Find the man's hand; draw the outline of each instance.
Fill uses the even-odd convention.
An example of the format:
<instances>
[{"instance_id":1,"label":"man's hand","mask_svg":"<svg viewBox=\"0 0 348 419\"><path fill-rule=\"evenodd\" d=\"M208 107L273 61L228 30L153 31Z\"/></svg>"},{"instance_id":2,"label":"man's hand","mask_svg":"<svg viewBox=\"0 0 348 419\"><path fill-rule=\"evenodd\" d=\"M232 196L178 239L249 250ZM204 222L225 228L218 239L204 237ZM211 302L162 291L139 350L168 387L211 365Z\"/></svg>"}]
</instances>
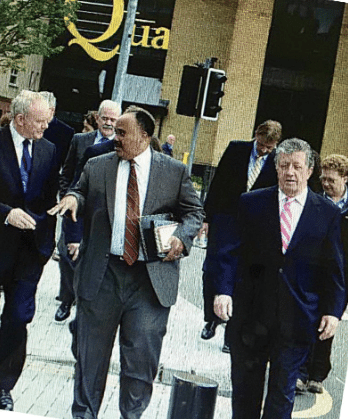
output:
<instances>
[{"instance_id":1,"label":"man's hand","mask_svg":"<svg viewBox=\"0 0 348 419\"><path fill-rule=\"evenodd\" d=\"M36 221L28 214L20 208L15 208L10 211L6 219L7 223L17 228L24 230L26 229L35 230L36 226Z\"/></svg>"},{"instance_id":2,"label":"man's hand","mask_svg":"<svg viewBox=\"0 0 348 419\"><path fill-rule=\"evenodd\" d=\"M80 243L68 243L67 246L69 254L71 257L72 261L76 261L77 257L78 259Z\"/></svg>"},{"instance_id":3,"label":"man's hand","mask_svg":"<svg viewBox=\"0 0 348 419\"><path fill-rule=\"evenodd\" d=\"M207 238L208 236L209 228L209 224L207 223L203 223L203 224L197 235L198 239L199 238L204 234L205 234Z\"/></svg>"},{"instance_id":4,"label":"man's hand","mask_svg":"<svg viewBox=\"0 0 348 419\"><path fill-rule=\"evenodd\" d=\"M49 215L56 215L58 212L62 217L69 209L71 212L71 217L74 222L78 221L77 220L77 214L78 202L76 197L72 195L66 195L58 204L49 210L47 211Z\"/></svg>"},{"instance_id":5,"label":"man's hand","mask_svg":"<svg viewBox=\"0 0 348 419\"><path fill-rule=\"evenodd\" d=\"M167 261L172 261L178 259L182 253L184 249L184 246L180 239L174 236L171 236L168 241L168 242L171 246L171 248L167 255L163 260L164 262Z\"/></svg>"},{"instance_id":6,"label":"man's hand","mask_svg":"<svg viewBox=\"0 0 348 419\"><path fill-rule=\"evenodd\" d=\"M319 332L323 332L319 335L319 340L325 340L332 337L335 333L339 322L339 319L333 316L329 315L324 315L321 320L318 330Z\"/></svg>"},{"instance_id":7,"label":"man's hand","mask_svg":"<svg viewBox=\"0 0 348 419\"><path fill-rule=\"evenodd\" d=\"M225 321L228 321L232 315L232 300L231 296L225 295L216 295L214 299L214 313L220 318Z\"/></svg>"}]
</instances>

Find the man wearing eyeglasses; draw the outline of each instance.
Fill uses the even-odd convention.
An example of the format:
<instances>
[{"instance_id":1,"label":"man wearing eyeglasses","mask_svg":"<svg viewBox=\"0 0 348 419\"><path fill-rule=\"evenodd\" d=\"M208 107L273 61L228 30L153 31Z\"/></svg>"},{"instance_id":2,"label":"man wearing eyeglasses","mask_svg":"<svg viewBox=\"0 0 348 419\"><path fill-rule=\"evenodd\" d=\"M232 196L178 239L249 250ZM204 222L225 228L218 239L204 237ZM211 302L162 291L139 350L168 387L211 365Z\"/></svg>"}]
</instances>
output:
<instances>
[{"instance_id":1,"label":"man wearing eyeglasses","mask_svg":"<svg viewBox=\"0 0 348 419\"><path fill-rule=\"evenodd\" d=\"M98 130L86 133L77 134L73 137L67 157L63 167L60 179L60 198L63 198L69 187L73 185L78 179L76 179L76 172L83 159L85 151L91 145L106 143L113 141L115 134L115 128L117 120L121 113L121 108L119 104L110 100L104 100L99 107L97 118ZM65 219L62 226L62 232L58 244L58 248L60 256L59 264L61 276L60 285L60 290L58 299L62 302L55 315L55 321L61 321L67 319L70 315L71 307L75 299L72 286L75 261L78 258L79 246L82 236L82 220L80 219L78 223L72 223L69 219Z\"/></svg>"}]
</instances>

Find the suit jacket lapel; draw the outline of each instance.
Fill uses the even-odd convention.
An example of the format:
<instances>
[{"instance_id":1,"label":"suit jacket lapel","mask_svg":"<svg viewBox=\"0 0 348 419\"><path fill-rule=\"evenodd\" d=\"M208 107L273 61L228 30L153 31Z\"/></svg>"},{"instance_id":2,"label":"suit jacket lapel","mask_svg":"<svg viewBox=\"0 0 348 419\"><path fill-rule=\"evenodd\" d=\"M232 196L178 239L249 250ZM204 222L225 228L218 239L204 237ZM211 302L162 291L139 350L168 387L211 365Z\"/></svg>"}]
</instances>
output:
<instances>
[{"instance_id":1,"label":"suit jacket lapel","mask_svg":"<svg viewBox=\"0 0 348 419\"><path fill-rule=\"evenodd\" d=\"M119 159L116 153L115 153L106 160L105 169L105 186L106 190L107 208L109 215L110 223L112 228L114 220L115 195L116 191L116 181Z\"/></svg>"},{"instance_id":2,"label":"suit jacket lapel","mask_svg":"<svg viewBox=\"0 0 348 419\"><path fill-rule=\"evenodd\" d=\"M303 237L307 236L311 229L313 228L311 220L315 220L317 217L318 205L318 201L316 198L315 193L308 189L308 193L306 201L301 215L289 245L287 252L291 251L292 249L296 247Z\"/></svg>"},{"instance_id":3,"label":"suit jacket lapel","mask_svg":"<svg viewBox=\"0 0 348 419\"><path fill-rule=\"evenodd\" d=\"M282 244L280 228L279 206L278 193L278 186L273 186L273 192L271 196L270 205L269 215L267 219L268 221L268 230L267 234L275 233L273 239L276 246L281 252Z\"/></svg>"},{"instance_id":4,"label":"suit jacket lapel","mask_svg":"<svg viewBox=\"0 0 348 419\"><path fill-rule=\"evenodd\" d=\"M143 216L152 212L153 197L154 193L153 192L158 185L158 182L160 169L163 163L160 158L160 154L156 153L151 150L152 155L151 156L151 163L149 177L147 190L144 205L143 212Z\"/></svg>"},{"instance_id":5,"label":"suit jacket lapel","mask_svg":"<svg viewBox=\"0 0 348 419\"><path fill-rule=\"evenodd\" d=\"M29 179L28 187L28 191L31 186L36 184L36 180L39 175L40 177L42 163L46 161L43 157L43 150L41 144L41 140L35 140L32 144L32 167Z\"/></svg>"},{"instance_id":6,"label":"suit jacket lapel","mask_svg":"<svg viewBox=\"0 0 348 419\"><path fill-rule=\"evenodd\" d=\"M22 189L22 183L19 165L13 140L10 131L9 127L5 127L4 143L0 145L3 149L4 153L4 161L1 162L2 165L6 165L9 169L7 174L13 177L15 183L18 187Z\"/></svg>"}]
</instances>

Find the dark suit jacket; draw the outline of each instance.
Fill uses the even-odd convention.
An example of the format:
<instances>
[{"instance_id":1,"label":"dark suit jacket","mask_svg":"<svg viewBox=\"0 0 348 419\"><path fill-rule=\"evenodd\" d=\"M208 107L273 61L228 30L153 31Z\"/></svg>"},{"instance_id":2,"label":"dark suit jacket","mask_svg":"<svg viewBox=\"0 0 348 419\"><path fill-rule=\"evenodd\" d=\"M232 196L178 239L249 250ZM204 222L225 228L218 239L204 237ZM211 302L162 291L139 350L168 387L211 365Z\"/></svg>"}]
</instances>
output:
<instances>
[{"instance_id":1,"label":"dark suit jacket","mask_svg":"<svg viewBox=\"0 0 348 419\"><path fill-rule=\"evenodd\" d=\"M36 140L33 144L32 155L32 169L26 195L24 194L19 167L14 145L9 127L0 128L0 249L0 273L5 271L7 266L18 256L18 247L22 234L32 235L35 245L39 252L43 263L47 261L54 249L55 217L47 215L47 210L55 206L58 187L58 169L55 156L55 146L45 139ZM4 225L8 213L14 208L21 208L34 218L37 224L35 232L25 232L10 225Z\"/></svg>"},{"instance_id":2,"label":"dark suit jacket","mask_svg":"<svg viewBox=\"0 0 348 419\"><path fill-rule=\"evenodd\" d=\"M162 149L163 153L167 155L172 157L173 155L173 150L167 142L162 145Z\"/></svg>"},{"instance_id":3,"label":"dark suit jacket","mask_svg":"<svg viewBox=\"0 0 348 419\"><path fill-rule=\"evenodd\" d=\"M238 203L240 195L247 190L247 177L249 161L254 141L231 141L224 153L220 161L211 184L209 190L205 203L205 209L207 222L211 222L215 214L226 214L236 216L238 207ZM273 150L268 157L261 171L252 188L252 190L263 188L277 184L277 174L275 168L274 160L275 150Z\"/></svg>"},{"instance_id":4,"label":"dark suit jacket","mask_svg":"<svg viewBox=\"0 0 348 419\"><path fill-rule=\"evenodd\" d=\"M119 159L115 152L90 159L86 165L78 183L70 192L78 198L80 211L84 216L85 228L80 253L81 260L78 264L75 277L75 291L78 297L88 300L94 299L97 294L108 264L110 252L112 229L114 217L115 187ZM172 212L181 223L174 234L183 242L186 252L190 250L193 240L202 224L203 212L200 201L193 187L185 165L161 153L152 151L152 156L148 187L143 211L143 215ZM179 261L168 262L157 261L146 264L150 279L157 296L161 304L166 307L175 303L178 289L179 273Z\"/></svg>"},{"instance_id":5,"label":"dark suit jacket","mask_svg":"<svg viewBox=\"0 0 348 419\"><path fill-rule=\"evenodd\" d=\"M86 150L89 146L93 145L97 132L96 130L92 132L75 134L72 139L71 143L66 160L65 160L60 178L60 198L62 198L66 193L68 189L73 183L75 176L75 172L83 158Z\"/></svg>"},{"instance_id":6,"label":"dark suit jacket","mask_svg":"<svg viewBox=\"0 0 348 419\"><path fill-rule=\"evenodd\" d=\"M237 216L238 204L240 196L247 188L247 177L249 161L254 141L231 141L223 155L217 168L205 202L206 221L210 224L209 228L208 245L206 257L203 267L203 270L213 276L221 269L221 264L224 264L224 269L231 267L231 263L224 248L229 247L231 230L233 233L237 227ZM275 151L273 150L268 157L261 171L252 188L252 190L263 188L277 184L277 174L275 168L274 159ZM225 228L227 224L231 228Z\"/></svg>"},{"instance_id":7,"label":"dark suit jacket","mask_svg":"<svg viewBox=\"0 0 348 419\"><path fill-rule=\"evenodd\" d=\"M78 163L75 173L75 178L73 182L73 185L75 185L79 179L86 163L90 158L105 154L115 150L114 140L109 140L102 143L96 144L88 147L85 151L83 157Z\"/></svg>"},{"instance_id":8,"label":"dark suit jacket","mask_svg":"<svg viewBox=\"0 0 348 419\"><path fill-rule=\"evenodd\" d=\"M74 129L69 126L55 117L54 117L47 128L44 133L44 138L53 143L56 147L56 158L59 169L64 164L74 132Z\"/></svg>"},{"instance_id":9,"label":"dark suit jacket","mask_svg":"<svg viewBox=\"0 0 348 419\"><path fill-rule=\"evenodd\" d=\"M324 315L342 316L345 306L345 288L343 270L343 252L340 234L340 212L332 203L310 190L302 213L286 254L282 254L278 200L278 186L252 192L241 195L239 210L239 221L241 228L240 243L235 242L230 250L238 255L234 278L228 278L221 274L216 282L217 293L232 295L233 282L237 281L233 297L233 327L236 333L252 334L258 330L265 336L274 328L288 341L306 343L315 341L320 318Z\"/></svg>"}]
</instances>

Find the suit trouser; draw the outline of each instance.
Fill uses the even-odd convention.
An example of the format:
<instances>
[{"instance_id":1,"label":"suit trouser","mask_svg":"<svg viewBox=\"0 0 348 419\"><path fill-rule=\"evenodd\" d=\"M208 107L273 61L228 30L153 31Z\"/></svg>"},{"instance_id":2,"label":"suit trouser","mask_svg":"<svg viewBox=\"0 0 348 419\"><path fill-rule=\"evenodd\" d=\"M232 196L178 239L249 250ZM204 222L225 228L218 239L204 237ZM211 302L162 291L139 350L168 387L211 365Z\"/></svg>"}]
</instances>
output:
<instances>
[{"instance_id":1,"label":"suit trouser","mask_svg":"<svg viewBox=\"0 0 348 419\"><path fill-rule=\"evenodd\" d=\"M232 380L232 405L233 419L259 419L261 415L261 408L263 396L267 363L270 362L268 386L262 419L291 419L291 415L295 398L295 389L299 368L307 359L310 349L310 345L299 345L283 342L277 335L269 340L266 345L249 347L244 344L240 335L233 333L233 338L231 342Z\"/></svg>"},{"instance_id":2,"label":"suit trouser","mask_svg":"<svg viewBox=\"0 0 348 419\"><path fill-rule=\"evenodd\" d=\"M313 380L319 382L324 381L327 377L331 369L331 364L330 360L333 337L323 341L317 340L312 347L310 355L306 363L300 368L300 372L299 377L302 381Z\"/></svg>"},{"instance_id":3,"label":"suit trouser","mask_svg":"<svg viewBox=\"0 0 348 419\"><path fill-rule=\"evenodd\" d=\"M65 243L65 236L62 230L58 244L58 248L60 256L59 264L60 274L60 281L59 300L65 303L70 304L74 303L75 297L73 287L74 272L75 268L75 263L72 261Z\"/></svg>"},{"instance_id":4,"label":"suit trouser","mask_svg":"<svg viewBox=\"0 0 348 419\"><path fill-rule=\"evenodd\" d=\"M78 298L77 305L76 342L75 346L77 359L75 370L74 402L72 408L73 416L88 419L96 419L103 398L111 355L118 326L120 326L120 359L121 365L119 406L123 419L138 419L149 404L152 391L153 381L157 372L163 337L166 332L166 327L170 309L161 306L151 284L144 262L137 262L131 267L111 255L108 267L100 288L95 299L88 301Z\"/></svg>"},{"instance_id":5,"label":"suit trouser","mask_svg":"<svg viewBox=\"0 0 348 419\"><path fill-rule=\"evenodd\" d=\"M12 390L20 376L25 362L26 355L27 333L27 324L31 322L34 316L35 310L35 297L37 286L43 270L43 265L40 261L37 251L31 248L31 243L24 239L22 245L18 251L18 255L14 260L11 274L7 279L3 287L5 300L3 311L1 316L0 339L0 389L4 389L8 391Z\"/></svg>"}]
</instances>

